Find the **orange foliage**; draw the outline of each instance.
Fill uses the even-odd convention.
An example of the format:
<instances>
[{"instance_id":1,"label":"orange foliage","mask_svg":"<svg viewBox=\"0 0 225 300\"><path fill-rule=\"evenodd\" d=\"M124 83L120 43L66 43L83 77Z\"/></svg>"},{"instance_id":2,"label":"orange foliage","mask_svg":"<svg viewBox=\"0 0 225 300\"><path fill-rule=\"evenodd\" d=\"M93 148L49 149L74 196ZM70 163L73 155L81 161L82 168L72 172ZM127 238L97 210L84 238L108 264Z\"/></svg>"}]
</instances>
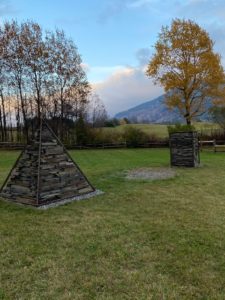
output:
<instances>
[{"instance_id":1,"label":"orange foliage","mask_svg":"<svg viewBox=\"0 0 225 300\"><path fill-rule=\"evenodd\" d=\"M220 55L213 51L213 42L206 31L202 29L199 25L190 20L186 20L174 19L170 27L162 27L162 29L155 47L155 53L149 63L147 70L147 75L163 86L166 93L166 102L169 108L178 108L180 112L186 120L187 124L191 124L192 119L204 113L207 109L206 102L210 96L216 101L223 102L223 88L225 81L224 71L220 59Z\"/></svg>"}]
</instances>

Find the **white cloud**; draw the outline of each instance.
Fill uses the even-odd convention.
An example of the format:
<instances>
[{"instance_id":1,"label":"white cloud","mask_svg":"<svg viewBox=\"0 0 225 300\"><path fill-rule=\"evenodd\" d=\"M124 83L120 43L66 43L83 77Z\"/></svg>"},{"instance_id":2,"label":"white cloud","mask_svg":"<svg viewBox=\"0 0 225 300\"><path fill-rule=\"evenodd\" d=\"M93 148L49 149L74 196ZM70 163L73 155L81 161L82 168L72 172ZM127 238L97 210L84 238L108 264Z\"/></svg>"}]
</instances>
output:
<instances>
[{"instance_id":1,"label":"white cloud","mask_svg":"<svg viewBox=\"0 0 225 300\"><path fill-rule=\"evenodd\" d=\"M86 69L88 73L88 78L91 82L96 83L100 82L107 79L110 76L114 73L118 71L120 71L124 69L124 66L120 65L112 66L95 66L86 65ZM88 70L87 67L87 66L88 66Z\"/></svg>"},{"instance_id":2,"label":"white cloud","mask_svg":"<svg viewBox=\"0 0 225 300\"><path fill-rule=\"evenodd\" d=\"M133 67L125 67L115 72L105 80L100 83L92 84L94 90L101 98L105 104L109 114L112 116L117 113L121 111L125 110L149 100L153 99L163 93L162 89L158 86L155 86L151 80L145 75L145 69L142 67L135 68Z\"/></svg>"},{"instance_id":3,"label":"white cloud","mask_svg":"<svg viewBox=\"0 0 225 300\"><path fill-rule=\"evenodd\" d=\"M113 72L118 71L122 69L123 69L124 66L118 65L114 66L95 66L90 69L94 72L96 72L105 74L109 74Z\"/></svg>"},{"instance_id":4,"label":"white cloud","mask_svg":"<svg viewBox=\"0 0 225 300\"><path fill-rule=\"evenodd\" d=\"M222 55L222 62L225 68L225 57L223 54L225 47L225 0L219 0L214 1L210 0L166 0L162 1L154 0L109 0L110 5L105 9L105 19L117 17L119 14L123 14L128 9L133 13L135 9L139 10L138 14L142 8L144 13L148 12L150 16L154 13L154 16L161 16L153 20L153 29L159 32L162 25L170 25L172 20L177 17L186 19L190 19L196 22L208 32L210 36L215 42L214 50ZM149 49L140 49L136 55L139 62L139 67L119 67L118 69L111 67L107 70L106 68L104 73L106 77L102 81L93 85L96 91L105 103L111 115L120 111L128 109L143 102L154 98L163 93L162 89L154 85L151 80L146 77L142 67L149 61L151 53ZM96 73L100 71L95 68Z\"/></svg>"}]
</instances>

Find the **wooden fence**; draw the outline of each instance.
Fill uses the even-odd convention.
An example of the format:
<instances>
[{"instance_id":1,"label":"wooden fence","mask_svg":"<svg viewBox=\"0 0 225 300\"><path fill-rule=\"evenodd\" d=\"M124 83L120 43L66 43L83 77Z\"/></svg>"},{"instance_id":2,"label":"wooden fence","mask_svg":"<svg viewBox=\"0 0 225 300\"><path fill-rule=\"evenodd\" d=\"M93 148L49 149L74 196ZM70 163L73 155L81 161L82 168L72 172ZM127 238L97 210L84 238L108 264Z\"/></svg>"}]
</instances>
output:
<instances>
[{"instance_id":1,"label":"wooden fence","mask_svg":"<svg viewBox=\"0 0 225 300\"><path fill-rule=\"evenodd\" d=\"M71 150L74 149L109 149L130 148L162 148L169 147L169 142L167 141L163 141L159 142L149 142L140 144L136 144L124 142L120 143L100 143L81 145L76 144L72 145L65 145L66 148ZM20 150L24 149L25 145L26 144L19 143L1 142L0 145L0 149L5 150Z\"/></svg>"},{"instance_id":2,"label":"wooden fence","mask_svg":"<svg viewBox=\"0 0 225 300\"><path fill-rule=\"evenodd\" d=\"M25 144L19 143L4 142L0 142L0 149L3 150L23 150L25 146Z\"/></svg>"}]
</instances>

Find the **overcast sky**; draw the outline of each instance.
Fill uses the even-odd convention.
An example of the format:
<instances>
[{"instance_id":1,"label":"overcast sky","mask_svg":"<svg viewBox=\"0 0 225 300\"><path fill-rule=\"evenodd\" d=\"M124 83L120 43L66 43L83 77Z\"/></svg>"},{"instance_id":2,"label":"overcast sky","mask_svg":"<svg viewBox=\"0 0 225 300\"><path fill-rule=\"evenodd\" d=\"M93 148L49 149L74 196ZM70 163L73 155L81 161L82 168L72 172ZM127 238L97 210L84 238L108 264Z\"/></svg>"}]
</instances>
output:
<instances>
[{"instance_id":1,"label":"overcast sky","mask_svg":"<svg viewBox=\"0 0 225 300\"><path fill-rule=\"evenodd\" d=\"M103 100L110 115L127 109L158 96L163 92L160 86L155 86L150 79L146 77L145 72L146 65L151 57L158 33L163 25L169 25L174 18L192 19L208 31L215 44L215 50L221 54L224 67L225 63L225 0L166 0L162 1L154 0L0 0L0 21L15 19L22 21L29 19L38 22L45 29L63 29L69 37L73 39L82 57L84 67L87 73L88 78L93 87Z\"/></svg>"}]
</instances>

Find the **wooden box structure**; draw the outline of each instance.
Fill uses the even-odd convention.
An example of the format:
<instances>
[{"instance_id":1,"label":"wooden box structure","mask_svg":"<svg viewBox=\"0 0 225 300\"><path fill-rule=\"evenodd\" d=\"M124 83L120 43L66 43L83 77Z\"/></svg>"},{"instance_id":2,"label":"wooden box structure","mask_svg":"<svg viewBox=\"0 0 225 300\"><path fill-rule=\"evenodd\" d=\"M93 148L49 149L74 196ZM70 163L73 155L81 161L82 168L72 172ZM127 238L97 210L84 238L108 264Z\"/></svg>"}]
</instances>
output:
<instances>
[{"instance_id":1,"label":"wooden box structure","mask_svg":"<svg viewBox=\"0 0 225 300\"><path fill-rule=\"evenodd\" d=\"M195 131L192 131L188 132L176 132L170 133L170 138L169 136L170 144L170 152L171 166L172 166L195 167L199 165L200 161L199 150L199 144L198 133Z\"/></svg>"},{"instance_id":2,"label":"wooden box structure","mask_svg":"<svg viewBox=\"0 0 225 300\"><path fill-rule=\"evenodd\" d=\"M0 196L9 200L12 201L35 206L43 206L55 202L72 198L94 192L95 190L88 180L66 150L54 133L45 122L41 122L40 128L36 131L34 139L29 143L19 157L3 185L0 192Z\"/></svg>"}]
</instances>

